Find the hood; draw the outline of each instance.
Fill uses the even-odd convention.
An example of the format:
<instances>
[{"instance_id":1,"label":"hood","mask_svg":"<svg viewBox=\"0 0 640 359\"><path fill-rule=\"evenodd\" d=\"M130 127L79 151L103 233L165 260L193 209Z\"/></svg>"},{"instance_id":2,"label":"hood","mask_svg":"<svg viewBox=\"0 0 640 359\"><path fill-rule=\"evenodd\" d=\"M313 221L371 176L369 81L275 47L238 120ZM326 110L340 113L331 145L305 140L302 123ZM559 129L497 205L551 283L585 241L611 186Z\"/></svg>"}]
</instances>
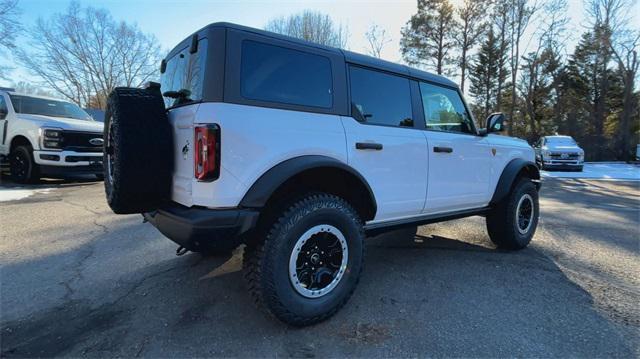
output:
<instances>
[{"instance_id":1,"label":"hood","mask_svg":"<svg viewBox=\"0 0 640 359\"><path fill-rule=\"evenodd\" d=\"M516 137L511 137L502 135L494 134L490 134L486 137L488 137L490 142L495 144L506 145L514 147L531 148L527 141Z\"/></svg>"},{"instance_id":2,"label":"hood","mask_svg":"<svg viewBox=\"0 0 640 359\"><path fill-rule=\"evenodd\" d=\"M548 144L543 147L543 150L551 151L566 152L575 152L582 153L583 151L580 147L576 145L560 144L556 145L552 144Z\"/></svg>"},{"instance_id":3,"label":"hood","mask_svg":"<svg viewBox=\"0 0 640 359\"><path fill-rule=\"evenodd\" d=\"M60 128L64 130L95 132L103 132L104 124L101 122L58 117L30 114L17 114L18 119L29 121L41 127L47 127Z\"/></svg>"}]
</instances>

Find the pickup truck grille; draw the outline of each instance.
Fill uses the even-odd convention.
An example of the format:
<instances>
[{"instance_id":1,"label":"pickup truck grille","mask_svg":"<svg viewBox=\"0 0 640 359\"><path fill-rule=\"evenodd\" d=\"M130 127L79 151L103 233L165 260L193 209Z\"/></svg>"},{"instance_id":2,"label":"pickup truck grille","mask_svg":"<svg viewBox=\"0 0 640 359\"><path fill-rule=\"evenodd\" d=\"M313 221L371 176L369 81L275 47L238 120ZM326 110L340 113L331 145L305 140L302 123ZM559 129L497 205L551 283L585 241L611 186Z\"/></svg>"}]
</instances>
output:
<instances>
[{"instance_id":1,"label":"pickup truck grille","mask_svg":"<svg viewBox=\"0 0 640 359\"><path fill-rule=\"evenodd\" d=\"M579 157L579 153L565 153L566 157L563 158L563 154L561 153L551 153L550 156L553 159L578 159Z\"/></svg>"},{"instance_id":2,"label":"pickup truck grille","mask_svg":"<svg viewBox=\"0 0 640 359\"><path fill-rule=\"evenodd\" d=\"M62 135L62 149L67 150L79 152L103 152L103 146L101 140L99 144L93 144L89 141L93 139L98 139L102 140L102 133L85 132L75 131L64 131Z\"/></svg>"}]
</instances>

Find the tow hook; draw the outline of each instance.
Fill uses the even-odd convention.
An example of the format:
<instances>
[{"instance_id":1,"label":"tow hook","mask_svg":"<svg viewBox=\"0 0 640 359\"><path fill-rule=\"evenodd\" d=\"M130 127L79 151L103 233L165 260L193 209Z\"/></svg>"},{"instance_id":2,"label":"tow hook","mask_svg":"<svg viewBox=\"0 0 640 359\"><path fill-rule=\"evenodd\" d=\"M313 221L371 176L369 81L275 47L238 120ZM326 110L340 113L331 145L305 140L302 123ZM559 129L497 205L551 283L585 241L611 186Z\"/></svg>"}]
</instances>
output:
<instances>
[{"instance_id":1,"label":"tow hook","mask_svg":"<svg viewBox=\"0 0 640 359\"><path fill-rule=\"evenodd\" d=\"M187 253L189 250L183 247L184 246L179 246L176 251L176 256L181 256Z\"/></svg>"}]
</instances>

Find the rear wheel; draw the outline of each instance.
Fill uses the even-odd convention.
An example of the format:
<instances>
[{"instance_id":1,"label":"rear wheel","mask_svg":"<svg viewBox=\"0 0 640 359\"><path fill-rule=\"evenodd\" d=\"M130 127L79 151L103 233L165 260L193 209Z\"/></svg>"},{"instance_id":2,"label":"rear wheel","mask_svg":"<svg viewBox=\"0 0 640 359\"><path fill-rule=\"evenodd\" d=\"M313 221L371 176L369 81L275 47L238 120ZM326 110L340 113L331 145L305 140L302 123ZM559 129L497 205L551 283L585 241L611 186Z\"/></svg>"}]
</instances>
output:
<instances>
[{"instance_id":1,"label":"rear wheel","mask_svg":"<svg viewBox=\"0 0 640 359\"><path fill-rule=\"evenodd\" d=\"M39 167L35 162L33 156L33 151L30 146L22 145L12 149L10 156L10 171L13 180L19 183L29 183L33 182L39 178Z\"/></svg>"},{"instance_id":2,"label":"rear wheel","mask_svg":"<svg viewBox=\"0 0 640 359\"><path fill-rule=\"evenodd\" d=\"M508 197L489 212L486 217L487 230L493 243L500 248L514 250L525 248L530 242L536 230L539 216L538 192L536 187L532 181L528 178L523 178L517 182Z\"/></svg>"},{"instance_id":3,"label":"rear wheel","mask_svg":"<svg viewBox=\"0 0 640 359\"><path fill-rule=\"evenodd\" d=\"M265 308L276 317L286 323L297 326L311 325L327 319L338 311L349 299L358 283L363 264L364 248L364 233L362 223L356 212L345 200L331 194L309 194L290 204L275 222L266 225L266 239L250 245L245 250L244 270L250 291L259 306Z\"/></svg>"}]
</instances>

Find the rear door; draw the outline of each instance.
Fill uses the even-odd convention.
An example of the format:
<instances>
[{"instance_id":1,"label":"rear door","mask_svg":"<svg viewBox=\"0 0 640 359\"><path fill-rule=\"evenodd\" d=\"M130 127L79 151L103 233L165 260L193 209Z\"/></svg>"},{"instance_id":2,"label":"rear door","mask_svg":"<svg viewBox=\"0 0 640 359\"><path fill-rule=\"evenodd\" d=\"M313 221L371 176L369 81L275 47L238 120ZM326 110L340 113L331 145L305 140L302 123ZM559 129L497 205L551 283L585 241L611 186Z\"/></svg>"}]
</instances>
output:
<instances>
[{"instance_id":1,"label":"rear door","mask_svg":"<svg viewBox=\"0 0 640 359\"><path fill-rule=\"evenodd\" d=\"M192 187L194 180L194 162L193 158L194 124L200 101L203 95L204 74L208 42L207 38L200 38L198 41L197 52L191 53L189 45L174 54L166 60L166 66L161 79L161 90L165 93L169 91L189 91L189 96L180 99L165 97L165 105L168 111L169 120L173 127L174 143L174 171L173 178L172 199L177 202L190 207L193 203L192 194Z\"/></svg>"},{"instance_id":2,"label":"rear door","mask_svg":"<svg viewBox=\"0 0 640 359\"><path fill-rule=\"evenodd\" d=\"M428 182L429 186L424 213L431 214L476 208L485 206L490 198L489 188L492 166L492 157L495 155L485 137L478 136L471 116L465 106L460 94L456 89L428 83L420 82L420 92L423 106L425 126L424 134L427 139L429 161Z\"/></svg>"},{"instance_id":3,"label":"rear door","mask_svg":"<svg viewBox=\"0 0 640 359\"><path fill-rule=\"evenodd\" d=\"M359 171L367 180L375 195L378 209L375 221L419 215L423 208L425 199L428 156L426 140L421 131L414 128L414 114L411 97L411 81L403 77L366 68L350 65L349 72L352 117L342 117L347 139L347 151L350 165Z\"/></svg>"}]
</instances>

